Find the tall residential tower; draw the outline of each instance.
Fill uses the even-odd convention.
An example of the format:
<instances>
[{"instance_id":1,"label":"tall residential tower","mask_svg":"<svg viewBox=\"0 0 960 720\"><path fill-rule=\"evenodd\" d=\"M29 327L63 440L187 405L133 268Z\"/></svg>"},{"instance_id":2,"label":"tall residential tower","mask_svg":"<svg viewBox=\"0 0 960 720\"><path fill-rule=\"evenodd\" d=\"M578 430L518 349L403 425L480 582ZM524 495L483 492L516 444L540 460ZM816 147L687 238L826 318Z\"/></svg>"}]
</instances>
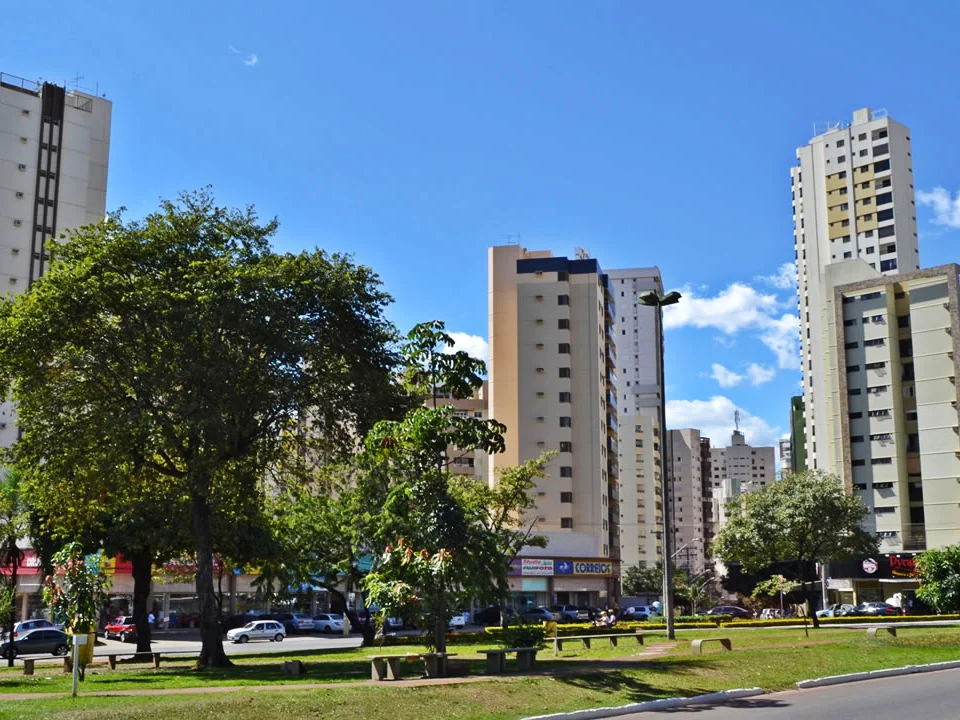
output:
<instances>
[{"instance_id":1,"label":"tall residential tower","mask_svg":"<svg viewBox=\"0 0 960 720\"><path fill-rule=\"evenodd\" d=\"M831 365L827 356L831 340L823 308L834 290L826 285L825 269L832 264L859 258L885 276L919 269L919 261L909 129L880 112L865 108L854 111L852 124L837 123L822 128L809 143L797 150L798 163L791 171L796 259L798 268L798 300L801 334L807 468L838 472L836 461L824 452L828 437L835 437L840 429L830 425Z\"/></svg>"}]
</instances>

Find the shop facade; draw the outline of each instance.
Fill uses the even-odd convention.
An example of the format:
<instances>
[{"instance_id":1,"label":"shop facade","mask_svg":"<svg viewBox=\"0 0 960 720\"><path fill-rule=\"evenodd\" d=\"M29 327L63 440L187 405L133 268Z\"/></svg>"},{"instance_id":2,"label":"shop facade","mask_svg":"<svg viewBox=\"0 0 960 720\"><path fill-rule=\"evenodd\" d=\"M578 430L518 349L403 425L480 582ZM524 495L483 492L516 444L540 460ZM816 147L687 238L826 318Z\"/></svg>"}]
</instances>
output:
<instances>
[{"instance_id":1,"label":"shop facade","mask_svg":"<svg viewBox=\"0 0 960 720\"><path fill-rule=\"evenodd\" d=\"M889 602L894 599L893 604L903 603L902 607L909 609L911 604L916 602L916 591L920 585L916 570L914 553L901 553L899 554L885 554L844 561L836 561L829 564L827 582L828 599L832 603L848 603L854 605L865 602Z\"/></svg>"},{"instance_id":2,"label":"shop facade","mask_svg":"<svg viewBox=\"0 0 960 720\"><path fill-rule=\"evenodd\" d=\"M615 605L618 595L617 566L608 559L519 557L512 561L509 576L512 606L519 612L542 606L565 605L602 608Z\"/></svg>"}]
</instances>

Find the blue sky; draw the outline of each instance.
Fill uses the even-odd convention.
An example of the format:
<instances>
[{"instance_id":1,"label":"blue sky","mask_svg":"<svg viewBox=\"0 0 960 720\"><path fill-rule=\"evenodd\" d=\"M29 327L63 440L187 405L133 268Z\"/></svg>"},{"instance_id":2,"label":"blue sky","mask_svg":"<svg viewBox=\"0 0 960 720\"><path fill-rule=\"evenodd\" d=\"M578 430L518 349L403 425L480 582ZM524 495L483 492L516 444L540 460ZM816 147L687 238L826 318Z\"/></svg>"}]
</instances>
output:
<instances>
[{"instance_id":1,"label":"blue sky","mask_svg":"<svg viewBox=\"0 0 960 720\"><path fill-rule=\"evenodd\" d=\"M133 3L102 0L94 5L51 0L60 20L47 28L48 14L23 13L0 45L0 71L60 82L81 73L81 87L97 88L114 102L108 205L140 216L177 191L212 184L221 202L256 205L261 213L281 218L280 249L316 246L349 253L378 270L397 301L391 316L404 329L421 320L443 317L451 330L470 336L487 335L486 247L520 237L523 246L568 254L583 246L607 268L659 265L667 287L685 289L687 297L670 320L667 355L671 425L697 425L721 441L730 433L734 406L742 408L749 439L769 442L786 430L789 396L798 390L793 324L796 305L788 267L793 258L788 169L817 121L848 120L856 107L885 108L912 131L921 249L924 266L959 260L960 127L954 82L960 9L957 3L787 3L493 2L199 2Z\"/></svg>"}]
</instances>

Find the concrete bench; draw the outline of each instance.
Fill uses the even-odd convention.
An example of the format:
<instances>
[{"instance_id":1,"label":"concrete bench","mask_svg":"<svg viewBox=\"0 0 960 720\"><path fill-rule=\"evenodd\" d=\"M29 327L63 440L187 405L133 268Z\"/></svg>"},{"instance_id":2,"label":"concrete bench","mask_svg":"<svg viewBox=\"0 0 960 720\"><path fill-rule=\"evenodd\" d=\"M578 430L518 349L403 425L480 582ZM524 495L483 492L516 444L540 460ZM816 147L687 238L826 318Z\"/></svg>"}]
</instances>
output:
<instances>
[{"instance_id":1,"label":"concrete bench","mask_svg":"<svg viewBox=\"0 0 960 720\"><path fill-rule=\"evenodd\" d=\"M371 678L376 681L391 680L397 680L402 678L402 663L423 659L426 677L431 678L445 677L447 673L448 659L457 655L456 653L424 653L422 654L378 655L368 656L371 660Z\"/></svg>"},{"instance_id":2,"label":"concrete bench","mask_svg":"<svg viewBox=\"0 0 960 720\"><path fill-rule=\"evenodd\" d=\"M144 661L151 661L154 668L159 669L162 655L168 657L178 655L184 655L199 656L199 651L194 650L192 651L171 651L144 653L128 652L122 653L110 653L106 654L108 664L111 670L116 670L118 657L126 657L135 658L139 656L144 656ZM103 657L102 655L94 655L94 658Z\"/></svg>"},{"instance_id":3,"label":"concrete bench","mask_svg":"<svg viewBox=\"0 0 960 720\"><path fill-rule=\"evenodd\" d=\"M714 642L718 642L725 651L732 651L732 644L729 638L706 638L692 641L691 648L697 654L702 654L703 650L702 647L704 643Z\"/></svg>"},{"instance_id":4,"label":"concrete bench","mask_svg":"<svg viewBox=\"0 0 960 720\"><path fill-rule=\"evenodd\" d=\"M480 650L479 653L486 656L486 663L485 670L486 674L502 674L506 672L506 656L510 654L516 654L517 660L517 670L522 672L531 670L535 667L537 651L538 652L537 648L528 647L526 648L510 648L491 650Z\"/></svg>"},{"instance_id":5,"label":"concrete bench","mask_svg":"<svg viewBox=\"0 0 960 720\"><path fill-rule=\"evenodd\" d=\"M895 627L885 626L887 627L873 627L867 629L867 636L870 638L876 638L878 631L883 632L887 632L890 636L895 637L897 636L897 632Z\"/></svg>"},{"instance_id":6,"label":"concrete bench","mask_svg":"<svg viewBox=\"0 0 960 720\"><path fill-rule=\"evenodd\" d=\"M641 633L637 632L634 633L600 634L569 636L552 638L554 653L561 651L565 642L580 642L583 649L590 649L592 640L598 639L603 640L608 640L610 647L617 647L620 639L635 639L638 644L642 645L645 639Z\"/></svg>"}]
</instances>

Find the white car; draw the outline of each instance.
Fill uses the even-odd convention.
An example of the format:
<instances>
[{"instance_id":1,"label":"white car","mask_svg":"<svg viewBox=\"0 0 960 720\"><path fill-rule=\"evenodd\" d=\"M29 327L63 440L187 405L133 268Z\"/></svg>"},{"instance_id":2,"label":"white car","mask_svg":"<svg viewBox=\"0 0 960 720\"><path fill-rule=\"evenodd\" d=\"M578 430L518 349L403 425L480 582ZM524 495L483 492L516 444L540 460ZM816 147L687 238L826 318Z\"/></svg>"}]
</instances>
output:
<instances>
[{"instance_id":1,"label":"white car","mask_svg":"<svg viewBox=\"0 0 960 720\"><path fill-rule=\"evenodd\" d=\"M344 626L344 620L342 615L336 614L321 613L314 616L314 629L324 633L342 633Z\"/></svg>"},{"instance_id":2,"label":"white car","mask_svg":"<svg viewBox=\"0 0 960 720\"><path fill-rule=\"evenodd\" d=\"M315 629L315 622L313 617L300 613L293 613L293 621L298 631L303 632Z\"/></svg>"},{"instance_id":3,"label":"white car","mask_svg":"<svg viewBox=\"0 0 960 720\"><path fill-rule=\"evenodd\" d=\"M462 629L466 627L467 621L467 613L461 613L451 617L448 623L448 628L453 629Z\"/></svg>"},{"instance_id":4,"label":"white car","mask_svg":"<svg viewBox=\"0 0 960 720\"><path fill-rule=\"evenodd\" d=\"M226 636L227 639L235 643L245 643L252 639L255 640L268 640L277 642L281 642L285 637L286 633L282 624L276 621L265 620L263 621L253 621L248 623L243 627L231 629Z\"/></svg>"},{"instance_id":5,"label":"white car","mask_svg":"<svg viewBox=\"0 0 960 720\"><path fill-rule=\"evenodd\" d=\"M661 614L652 606L646 605L648 606L635 606L629 607L622 611L620 617L625 620L646 620L651 617L655 617Z\"/></svg>"}]
</instances>

